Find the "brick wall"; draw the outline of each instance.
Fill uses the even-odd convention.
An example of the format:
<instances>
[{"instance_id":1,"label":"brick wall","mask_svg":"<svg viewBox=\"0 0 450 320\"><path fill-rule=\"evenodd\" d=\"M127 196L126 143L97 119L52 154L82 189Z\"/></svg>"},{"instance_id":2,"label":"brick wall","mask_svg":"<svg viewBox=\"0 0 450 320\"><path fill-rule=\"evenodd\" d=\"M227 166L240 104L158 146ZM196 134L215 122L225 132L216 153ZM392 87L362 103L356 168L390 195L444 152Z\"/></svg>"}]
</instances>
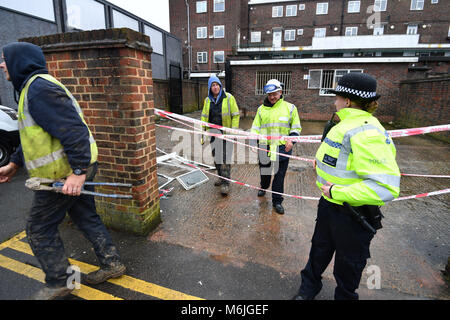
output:
<instances>
[{"instance_id":1,"label":"brick wall","mask_svg":"<svg viewBox=\"0 0 450 320\"><path fill-rule=\"evenodd\" d=\"M409 80L405 80L400 83L400 97L401 103L396 110L395 123L403 127L416 127L440 125L450 123L450 75L440 77ZM436 138L450 142L450 136L449 131L442 133L433 134Z\"/></svg>"},{"instance_id":2,"label":"brick wall","mask_svg":"<svg viewBox=\"0 0 450 320\"><path fill-rule=\"evenodd\" d=\"M262 103L264 99L264 95L255 95L256 75L256 71L264 71L277 72L292 71L292 89L290 94L285 96L285 100L289 101L297 106L301 119L310 120L328 120L335 109L334 104L334 97L326 96L319 96L319 89L308 89L308 80L304 80L304 75L309 75L309 70L318 69L361 69L375 77L378 82L378 93L382 95L379 101L380 106L376 114L381 121L388 122L393 120L396 113L396 109L399 104L399 85L401 81L407 78L408 68L408 64L403 63L387 64L375 64L349 64L345 65L339 64L309 64L277 65L255 66L232 66L233 79L233 83L236 88L233 92L239 106L247 115L254 115L257 109Z\"/></svg>"},{"instance_id":3,"label":"brick wall","mask_svg":"<svg viewBox=\"0 0 450 320\"><path fill-rule=\"evenodd\" d=\"M121 193L132 192L133 200L113 200L105 198L96 198L97 210L107 226L139 234L145 234L160 222L159 200L156 167L156 145L154 119L153 84L150 55L152 49L144 44L149 43L148 37L129 29L110 29L85 32L60 34L21 40L34 43L42 47L47 59L49 72L64 84L72 92L82 108L87 123L93 134L99 148L99 171L95 180L105 182L132 183L132 190L122 189ZM96 188L99 192L116 193L118 188Z\"/></svg>"}]
</instances>

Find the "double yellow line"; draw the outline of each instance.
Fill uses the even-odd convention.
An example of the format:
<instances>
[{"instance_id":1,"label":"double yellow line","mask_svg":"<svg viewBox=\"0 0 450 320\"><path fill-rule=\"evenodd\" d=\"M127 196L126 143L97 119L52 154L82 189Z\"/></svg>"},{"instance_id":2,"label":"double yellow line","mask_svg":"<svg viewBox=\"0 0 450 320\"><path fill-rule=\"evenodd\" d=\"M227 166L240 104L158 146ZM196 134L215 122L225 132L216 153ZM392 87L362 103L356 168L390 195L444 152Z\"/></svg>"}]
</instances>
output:
<instances>
[{"instance_id":1,"label":"double yellow line","mask_svg":"<svg viewBox=\"0 0 450 320\"><path fill-rule=\"evenodd\" d=\"M163 300L202 300L204 299L189 295L138 279L125 275L115 279L109 279L108 282L127 289ZM38 281L44 283L45 275L40 269L4 256L0 254L0 267L4 268ZM90 300L123 300L123 299L107 293L98 290L82 284L80 289L73 291L72 294L83 299ZM0 244L0 251L4 249L9 248L26 254L33 255L32 251L28 244L21 241L26 235L25 231ZM77 260L69 259L69 263L78 267L82 273L89 273L98 270L98 267Z\"/></svg>"}]
</instances>

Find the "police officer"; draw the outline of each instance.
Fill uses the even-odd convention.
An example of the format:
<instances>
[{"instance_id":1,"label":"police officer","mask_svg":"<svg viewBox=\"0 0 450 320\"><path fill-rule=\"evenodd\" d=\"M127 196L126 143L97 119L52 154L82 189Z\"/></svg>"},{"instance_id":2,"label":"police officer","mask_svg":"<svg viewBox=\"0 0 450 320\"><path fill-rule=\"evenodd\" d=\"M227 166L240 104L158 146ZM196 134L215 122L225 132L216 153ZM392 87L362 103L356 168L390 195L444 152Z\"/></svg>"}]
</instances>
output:
<instances>
[{"instance_id":1,"label":"police officer","mask_svg":"<svg viewBox=\"0 0 450 320\"><path fill-rule=\"evenodd\" d=\"M264 87L264 91L267 95L263 104L258 108L256 116L253 122L251 132L257 134L272 136L299 136L301 132L301 124L296 106L284 100L282 84L276 79L270 79ZM270 186L273 170L275 174L272 184L272 191L280 193L284 193L284 180L289 162L289 157L280 156L276 153L292 155L293 142L289 140L270 140L262 139L258 141L259 148L266 150L259 150L258 155L261 182L260 183L261 189L266 189ZM280 194L272 193L272 204L278 214L284 214L285 211L282 205L283 198ZM267 193L263 190L258 190L258 197L262 197Z\"/></svg>"},{"instance_id":2,"label":"police officer","mask_svg":"<svg viewBox=\"0 0 450 320\"><path fill-rule=\"evenodd\" d=\"M362 73L350 73L341 78L336 89L328 92L336 94L335 104L340 122L329 131L318 150L316 156L317 185L322 193L318 208L317 218L308 263L301 273L301 285L296 300L312 300L322 288L321 276L335 253L334 276L337 283L334 299L358 299L357 289L367 260L370 256L369 247L374 234L354 217L353 211L366 218L376 230L381 227L379 219L374 221L372 212L377 212L379 207L399 196L400 188L400 174L396 159L396 150L392 139L380 123L372 114L378 106L376 100L380 97L376 92L377 82L372 76Z\"/></svg>"},{"instance_id":3,"label":"police officer","mask_svg":"<svg viewBox=\"0 0 450 320\"><path fill-rule=\"evenodd\" d=\"M202 121L207 122L225 127L237 129L239 127L240 113L234 96L224 90L221 82L214 74L209 78L208 85L208 97L205 98L201 119ZM218 175L229 179L231 175L231 167L233 147L233 143L219 138L211 137L212 154ZM227 196L229 192L229 181L220 178L215 182L215 186L221 186L221 195ZM223 134L223 130L209 129L210 133ZM205 126L201 129L208 130ZM202 137L202 145L204 140Z\"/></svg>"}]
</instances>

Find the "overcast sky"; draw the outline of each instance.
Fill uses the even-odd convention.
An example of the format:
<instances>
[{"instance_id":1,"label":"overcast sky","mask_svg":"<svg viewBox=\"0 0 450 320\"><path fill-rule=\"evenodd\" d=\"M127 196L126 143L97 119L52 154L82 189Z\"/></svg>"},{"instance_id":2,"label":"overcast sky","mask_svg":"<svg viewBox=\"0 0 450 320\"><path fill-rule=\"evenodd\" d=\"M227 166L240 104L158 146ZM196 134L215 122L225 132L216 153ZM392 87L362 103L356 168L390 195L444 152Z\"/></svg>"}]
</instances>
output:
<instances>
[{"instance_id":1,"label":"overcast sky","mask_svg":"<svg viewBox=\"0 0 450 320\"><path fill-rule=\"evenodd\" d=\"M170 32L169 7L169 0L106 0L109 2L118 6L151 23L169 32Z\"/></svg>"}]
</instances>

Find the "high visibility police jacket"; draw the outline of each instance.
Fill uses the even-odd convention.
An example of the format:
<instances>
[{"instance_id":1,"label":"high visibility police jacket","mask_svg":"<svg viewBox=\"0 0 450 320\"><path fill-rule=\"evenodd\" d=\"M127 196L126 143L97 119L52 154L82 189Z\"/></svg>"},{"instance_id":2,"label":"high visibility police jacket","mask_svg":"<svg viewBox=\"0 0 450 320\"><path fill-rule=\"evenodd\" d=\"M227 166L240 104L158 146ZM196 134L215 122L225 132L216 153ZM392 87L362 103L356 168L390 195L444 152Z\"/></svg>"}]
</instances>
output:
<instances>
[{"instance_id":1,"label":"high visibility police jacket","mask_svg":"<svg viewBox=\"0 0 450 320\"><path fill-rule=\"evenodd\" d=\"M271 107L262 105L258 108L257 113L253 122L251 130L252 133L270 136L279 136L300 135L302 129L298 113L297 107L281 98ZM272 160L274 160L273 153L278 146L287 144L285 140L275 140L259 139L259 145L270 145L271 155Z\"/></svg>"},{"instance_id":2,"label":"high visibility police jacket","mask_svg":"<svg viewBox=\"0 0 450 320\"><path fill-rule=\"evenodd\" d=\"M225 96L222 101L222 127L235 128L235 129L239 128L240 113L234 96L229 93L223 92ZM210 110L211 101L209 97L205 98L201 119L204 122L209 122ZM208 127L202 125L202 129L206 131Z\"/></svg>"},{"instance_id":3,"label":"high visibility police jacket","mask_svg":"<svg viewBox=\"0 0 450 320\"><path fill-rule=\"evenodd\" d=\"M60 179L68 176L73 173L63 146L59 140L51 135L47 132L35 122L28 108L28 90L31 84L39 77L55 84L63 89L72 102L72 106L76 111L89 133L91 164L97 161L98 153L97 146L89 129L84 121L82 112L76 100L64 85L48 74L37 74L29 79L21 92L18 107L18 121L21 144L25 165L31 178L36 177L52 179Z\"/></svg>"},{"instance_id":4,"label":"high visibility police jacket","mask_svg":"<svg viewBox=\"0 0 450 320\"><path fill-rule=\"evenodd\" d=\"M342 205L345 201L352 206L371 205L382 205L398 197L400 190L400 172L396 160L396 150L392 139L376 118L366 111L352 108L345 108L336 113L341 121L330 130L317 152L316 157L317 184L319 188L328 182L334 184L331 190L332 198L324 197L327 201Z\"/></svg>"}]
</instances>

